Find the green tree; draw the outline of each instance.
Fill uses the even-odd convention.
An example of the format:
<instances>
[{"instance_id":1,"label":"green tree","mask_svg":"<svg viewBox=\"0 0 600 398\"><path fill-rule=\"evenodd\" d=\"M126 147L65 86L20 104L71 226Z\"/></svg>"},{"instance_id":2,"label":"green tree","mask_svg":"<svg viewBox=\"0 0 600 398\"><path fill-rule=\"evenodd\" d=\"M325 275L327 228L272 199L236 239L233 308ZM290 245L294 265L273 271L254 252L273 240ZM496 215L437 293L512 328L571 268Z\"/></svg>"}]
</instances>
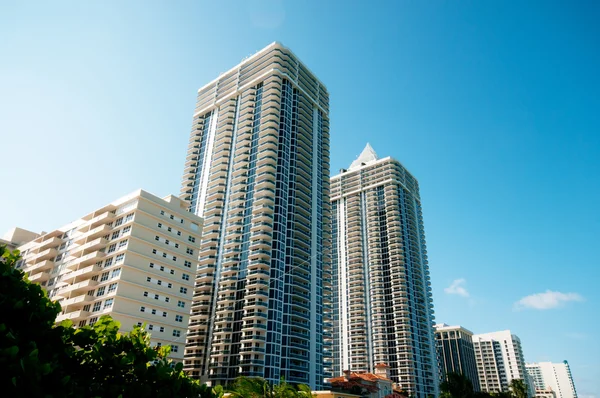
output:
<instances>
[{"instance_id":1,"label":"green tree","mask_svg":"<svg viewBox=\"0 0 600 398\"><path fill-rule=\"evenodd\" d=\"M512 395L516 398L528 398L528 397L527 387L523 379L513 379L510 384L510 388Z\"/></svg>"},{"instance_id":2,"label":"green tree","mask_svg":"<svg viewBox=\"0 0 600 398\"><path fill-rule=\"evenodd\" d=\"M440 390L444 397L451 398L472 398L474 394L472 383L467 377L462 374L456 373L448 373L446 376L446 380L440 384Z\"/></svg>"},{"instance_id":3,"label":"green tree","mask_svg":"<svg viewBox=\"0 0 600 398\"><path fill-rule=\"evenodd\" d=\"M139 398L180 397L212 398L213 394L210 388L186 376L182 370L182 364L174 364L166 358L170 348L155 349L149 346L150 334L138 327L129 333L119 334L119 323L107 316L101 317L96 324L75 329L69 320L56 327L55 320L60 310L60 305L51 301L41 287L26 280L22 272L13 267L19 256L18 252L8 252L5 247L0 247L0 369L0 387L4 396L33 397L134 397Z\"/></svg>"},{"instance_id":4,"label":"green tree","mask_svg":"<svg viewBox=\"0 0 600 398\"><path fill-rule=\"evenodd\" d=\"M313 397L312 392L308 386L301 384L296 387L288 383L282 378L279 384L273 385L264 379L256 377L246 377L242 376L237 378L227 391L231 397L240 398L298 398Z\"/></svg>"}]
</instances>

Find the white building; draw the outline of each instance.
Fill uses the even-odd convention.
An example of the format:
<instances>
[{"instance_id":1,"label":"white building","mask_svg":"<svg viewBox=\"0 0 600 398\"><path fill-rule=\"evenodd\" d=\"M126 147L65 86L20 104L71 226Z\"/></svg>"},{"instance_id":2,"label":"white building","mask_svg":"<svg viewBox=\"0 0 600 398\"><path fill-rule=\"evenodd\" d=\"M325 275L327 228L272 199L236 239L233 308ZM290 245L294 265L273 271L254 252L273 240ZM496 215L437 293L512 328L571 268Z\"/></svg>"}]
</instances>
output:
<instances>
[{"instance_id":1,"label":"white building","mask_svg":"<svg viewBox=\"0 0 600 398\"><path fill-rule=\"evenodd\" d=\"M525 370L525 363L520 339L508 330L503 331L473 335L473 343L480 385L482 391L491 392L508 392L510 383L514 379L522 379L528 387L532 396L534 392Z\"/></svg>"},{"instance_id":2,"label":"white building","mask_svg":"<svg viewBox=\"0 0 600 398\"><path fill-rule=\"evenodd\" d=\"M15 250L18 247L39 237L40 234L30 231L21 228L15 227L3 235L0 239L0 245L5 245L9 251Z\"/></svg>"},{"instance_id":3,"label":"white building","mask_svg":"<svg viewBox=\"0 0 600 398\"><path fill-rule=\"evenodd\" d=\"M566 360L561 363L542 362L525 364L526 370L533 379L537 391L551 389L557 398L577 398L577 395L570 369L568 362Z\"/></svg>"},{"instance_id":4,"label":"white building","mask_svg":"<svg viewBox=\"0 0 600 398\"><path fill-rule=\"evenodd\" d=\"M146 324L154 346L171 345L171 359L182 361L197 264L197 245L201 237L202 219L187 211L188 203L172 195L162 199L144 191L138 190L58 229L45 234L19 247L23 257L16 266L25 272L30 281L38 283L48 291L49 297L62 305L62 312L57 318L57 322L70 319L76 327L94 324L101 316L107 314L121 323L121 331L129 331L136 325Z\"/></svg>"}]
</instances>

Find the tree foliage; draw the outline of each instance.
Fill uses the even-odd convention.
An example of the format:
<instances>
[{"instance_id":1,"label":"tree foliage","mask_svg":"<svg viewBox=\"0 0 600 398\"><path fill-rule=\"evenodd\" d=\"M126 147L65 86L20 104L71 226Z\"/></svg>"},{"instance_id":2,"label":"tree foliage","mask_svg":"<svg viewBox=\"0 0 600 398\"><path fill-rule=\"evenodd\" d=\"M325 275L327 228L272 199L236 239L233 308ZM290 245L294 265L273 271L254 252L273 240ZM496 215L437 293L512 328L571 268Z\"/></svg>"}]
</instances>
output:
<instances>
[{"instance_id":1,"label":"tree foliage","mask_svg":"<svg viewBox=\"0 0 600 398\"><path fill-rule=\"evenodd\" d=\"M119 324L106 315L93 325L74 329L69 320L55 326L55 320L61 309L59 304L51 301L39 285L27 281L22 272L13 267L19 257L18 251L8 252L5 247L0 247L0 366L0 387L4 396L27 397L136 397L140 398L161 397L185 397L212 398L213 394L210 388L186 376L182 370L182 364L174 364L166 358L170 348L153 349L150 345L150 335L138 326L130 333L119 334Z\"/></svg>"},{"instance_id":2,"label":"tree foliage","mask_svg":"<svg viewBox=\"0 0 600 398\"><path fill-rule=\"evenodd\" d=\"M256 377L242 377L237 378L231 386L227 390L231 397L238 398L305 398L314 397L308 386L301 384L295 387L287 382L282 378L279 384L272 384L264 379Z\"/></svg>"},{"instance_id":3,"label":"tree foliage","mask_svg":"<svg viewBox=\"0 0 600 398\"><path fill-rule=\"evenodd\" d=\"M484 392L474 392L471 381L464 375L456 373L448 373L445 380L440 385L440 398L522 398L527 398L527 388L522 380L513 380L510 386L511 392L496 392L492 393Z\"/></svg>"},{"instance_id":4,"label":"tree foliage","mask_svg":"<svg viewBox=\"0 0 600 398\"><path fill-rule=\"evenodd\" d=\"M523 379L512 379L510 385L510 389L512 393L512 395L516 398L528 398L527 386L526 385Z\"/></svg>"}]
</instances>

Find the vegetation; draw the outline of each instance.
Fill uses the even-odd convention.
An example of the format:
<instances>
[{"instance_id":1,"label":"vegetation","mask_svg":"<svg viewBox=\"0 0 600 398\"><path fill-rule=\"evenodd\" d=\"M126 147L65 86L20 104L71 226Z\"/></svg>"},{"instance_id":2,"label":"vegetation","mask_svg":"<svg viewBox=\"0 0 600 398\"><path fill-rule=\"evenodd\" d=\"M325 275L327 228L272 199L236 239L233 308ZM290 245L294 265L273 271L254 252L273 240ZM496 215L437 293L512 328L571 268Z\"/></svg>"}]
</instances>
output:
<instances>
[{"instance_id":1,"label":"vegetation","mask_svg":"<svg viewBox=\"0 0 600 398\"><path fill-rule=\"evenodd\" d=\"M119 323L106 316L93 325L74 329L69 320L55 326L55 320L61 309L60 305L51 301L41 287L26 280L22 271L15 269L14 265L19 259L19 252L8 252L5 247L0 246L0 369L0 386L3 396L28 397L34 398L71 397L126 397L135 396L139 398L162 397L185 397L212 398L214 394L210 388L186 376L182 370L182 364L174 365L167 357L170 348L165 347L158 349L150 347L150 335L138 326L131 333L118 334Z\"/></svg>"},{"instance_id":2,"label":"vegetation","mask_svg":"<svg viewBox=\"0 0 600 398\"><path fill-rule=\"evenodd\" d=\"M261 378L238 377L227 391L231 397L240 398L308 398L313 397L311 390L308 386L301 384L295 387L282 379L279 384L273 385Z\"/></svg>"},{"instance_id":3,"label":"vegetation","mask_svg":"<svg viewBox=\"0 0 600 398\"><path fill-rule=\"evenodd\" d=\"M493 397L498 398L528 398L527 388L523 380L519 379L512 380L510 387L511 392L500 392L496 393L478 392L474 392L471 381L464 375L456 373L448 373L445 380L440 385L440 398L489 398Z\"/></svg>"}]
</instances>

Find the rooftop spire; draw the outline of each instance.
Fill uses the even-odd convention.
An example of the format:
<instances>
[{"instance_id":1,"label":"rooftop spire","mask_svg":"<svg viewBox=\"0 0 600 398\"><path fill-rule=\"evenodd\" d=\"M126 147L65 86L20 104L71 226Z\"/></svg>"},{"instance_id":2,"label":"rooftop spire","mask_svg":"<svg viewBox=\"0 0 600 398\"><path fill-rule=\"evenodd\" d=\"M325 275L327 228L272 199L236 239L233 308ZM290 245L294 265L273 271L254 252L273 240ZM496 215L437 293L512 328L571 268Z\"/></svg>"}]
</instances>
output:
<instances>
[{"instance_id":1,"label":"rooftop spire","mask_svg":"<svg viewBox=\"0 0 600 398\"><path fill-rule=\"evenodd\" d=\"M367 163L375 161L379 159L376 153L369 143L368 142L362 152L355 161L351 162L350 169L360 167L363 163Z\"/></svg>"}]
</instances>

